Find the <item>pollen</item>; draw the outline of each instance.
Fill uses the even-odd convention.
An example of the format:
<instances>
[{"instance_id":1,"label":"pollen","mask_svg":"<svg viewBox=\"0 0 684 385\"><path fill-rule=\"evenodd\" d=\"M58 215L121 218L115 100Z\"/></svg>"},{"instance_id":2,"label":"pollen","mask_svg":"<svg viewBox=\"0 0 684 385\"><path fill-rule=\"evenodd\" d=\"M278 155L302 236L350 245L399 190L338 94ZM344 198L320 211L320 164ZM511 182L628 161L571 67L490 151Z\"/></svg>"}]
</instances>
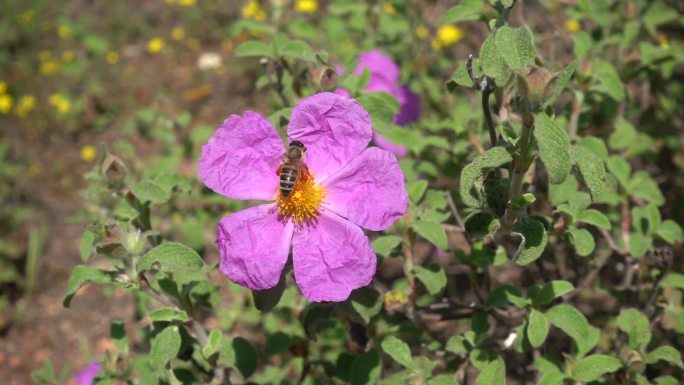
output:
<instances>
[{"instance_id":1,"label":"pollen","mask_svg":"<svg viewBox=\"0 0 684 385\"><path fill-rule=\"evenodd\" d=\"M319 214L319 210L325 196L325 190L320 186L316 185L313 177L309 176L305 181L299 180L295 186L294 191L288 197L284 197L279 191L277 198L277 205L279 214L284 217L291 217L297 225L315 219Z\"/></svg>"}]
</instances>

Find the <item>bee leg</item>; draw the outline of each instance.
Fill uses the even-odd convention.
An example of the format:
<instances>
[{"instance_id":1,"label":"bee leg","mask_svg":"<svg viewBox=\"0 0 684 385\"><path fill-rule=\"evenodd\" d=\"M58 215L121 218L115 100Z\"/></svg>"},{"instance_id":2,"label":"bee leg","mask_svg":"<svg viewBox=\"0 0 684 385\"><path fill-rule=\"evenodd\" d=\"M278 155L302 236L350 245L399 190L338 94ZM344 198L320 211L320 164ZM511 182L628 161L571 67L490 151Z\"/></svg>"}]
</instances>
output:
<instances>
[{"instance_id":1,"label":"bee leg","mask_svg":"<svg viewBox=\"0 0 684 385\"><path fill-rule=\"evenodd\" d=\"M309 179L310 175L309 171L307 167L308 166L302 166L300 174L300 178L302 182L306 182Z\"/></svg>"},{"instance_id":2,"label":"bee leg","mask_svg":"<svg viewBox=\"0 0 684 385\"><path fill-rule=\"evenodd\" d=\"M280 175L281 173L282 168L282 164L279 166L278 167L276 171L276 175Z\"/></svg>"}]
</instances>

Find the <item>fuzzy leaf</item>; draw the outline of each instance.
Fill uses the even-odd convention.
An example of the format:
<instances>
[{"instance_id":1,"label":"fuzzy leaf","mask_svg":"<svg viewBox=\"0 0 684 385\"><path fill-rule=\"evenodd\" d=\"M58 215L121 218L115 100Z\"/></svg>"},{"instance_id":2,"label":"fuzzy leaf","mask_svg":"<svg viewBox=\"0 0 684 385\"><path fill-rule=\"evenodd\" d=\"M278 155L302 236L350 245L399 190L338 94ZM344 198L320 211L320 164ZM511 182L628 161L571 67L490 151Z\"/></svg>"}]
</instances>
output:
<instances>
[{"instance_id":1,"label":"fuzzy leaf","mask_svg":"<svg viewBox=\"0 0 684 385\"><path fill-rule=\"evenodd\" d=\"M630 309L623 309L620 313L617 319L617 324L618 328L627 334L629 339L628 343L631 348L645 348L651 340L651 335L648 318L639 311L632 308Z\"/></svg>"},{"instance_id":2,"label":"fuzzy leaf","mask_svg":"<svg viewBox=\"0 0 684 385\"><path fill-rule=\"evenodd\" d=\"M665 200L660 189L655 181L646 171L641 170L636 172L635 172L630 181L627 190L630 193L636 196L644 199L659 206L664 205Z\"/></svg>"},{"instance_id":3,"label":"fuzzy leaf","mask_svg":"<svg viewBox=\"0 0 684 385\"><path fill-rule=\"evenodd\" d=\"M631 165L625 160L621 157L617 156L609 156L606 161L606 166L609 172L615 176L622 188L628 188L630 179L631 171Z\"/></svg>"},{"instance_id":4,"label":"fuzzy leaf","mask_svg":"<svg viewBox=\"0 0 684 385\"><path fill-rule=\"evenodd\" d=\"M73 297L81 287L88 283L93 283L101 285L112 283L114 278L114 272L107 271L89 266L79 265L74 268L69 278L67 285L67 291L63 300L63 306L68 308Z\"/></svg>"},{"instance_id":5,"label":"fuzzy leaf","mask_svg":"<svg viewBox=\"0 0 684 385\"><path fill-rule=\"evenodd\" d=\"M494 78L498 84L504 84L510 75L510 71L507 66L496 47L495 39L494 35L490 35L482 44L480 50L480 64L484 75Z\"/></svg>"},{"instance_id":6,"label":"fuzzy leaf","mask_svg":"<svg viewBox=\"0 0 684 385\"><path fill-rule=\"evenodd\" d=\"M174 321L185 322L189 321L189 317L185 311L170 307L165 307L153 310L149 315L152 321L159 321L170 322Z\"/></svg>"},{"instance_id":7,"label":"fuzzy leaf","mask_svg":"<svg viewBox=\"0 0 684 385\"><path fill-rule=\"evenodd\" d=\"M497 357L496 359L486 364L478 376L475 385L506 385L506 368L504 360L500 357Z\"/></svg>"},{"instance_id":8,"label":"fuzzy leaf","mask_svg":"<svg viewBox=\"0 0 684 385\"><path fill-rule=\"evenodd\" d=\"M401 243L401 238L397 236L391 235L381 236L375 239L371 244L373 248L376 253L382 256L389 256L392 250L396 247Z\"/></svg>"},{"instance_id":9,"label":"fuzzy leaf","mask_svg":"<svg viewBox=\"0 0 684 385\"><path fill-rule=\"evenodd\" d=\"M503 285L496 288L490 292L485 301L485 307L489 309L507 304L512 304L519 308L524 308L527 304L527 302L518 289L508 285Z\"/></svg>"},{"instance_id":10,"label":"fuzzy leaf","mask_svg":"<svg viewBox=\"0 0 684 385\"><path fill-rule=\"evenodd\" d=\"M569 173L572 165L570 155L570 143L568 135L565 129L558 124L555 120L549 117L544 113L540 113L535 116L534 127L534 136L538 143L539 153L542 162L546 168L549 178L549 182L555 184L561 183L565 180Z\"/></svg>"},{"instance_id":11,"label":"fuzzy leaf","mask_svg":"<svg viewBox=\"0 0 684 385\"><path fill-rule=\"evenodd\" d=\"M528 319L527 331L527 335L530 345L534 348L538 348L543 344L547 337L549 329L549 322L544 314L535 309L531 309Z\"/></svg>"},{"instance_id":12,"label":"fuzzy leaf","mask_svg":"<svg viewBox=\"0 0 684 385\"><path fill-rule=\"evenodd\" d=\"M442 24L452 24L460 21L477 20L481 17L482 4L482 0L464 0L459 4L448 9L442 20Z\"/></svg>"},{"instance_id":13,"label":"fuzzy leaf","mask_svg":"<svg viewBox=\"0 0 684 385\"><path fill-rule=\"evenodd\" d=\"M496 32L495 39L496 47L501 56L509 67L514 70L520 69L533 62L536 56L536 52L534 46L534 38L531 30L526 26L519 27L514 29L507 26L503 26Z\"/></svg>"},{"instance_id":14,"label":"fuzzy leaf","mask_svg":"<svg viewBox=\"0 0 684 385\"><path fill-rule=\"evenodd\" d=\"M604 163L599 156L588 150L581 147L573 146L570 151L573 161L577 166L594 202L600 201L607 192L606 175Z\"/></svg>"},{"instance_id":15,"label":"fuzzy leaf","mask_svg":"<svg viewBox=\"0 0 684 385\"><path fill-rule=\"evenodd\" d=\"M585 257L591 254L595 248L595 243L594 239L592 235L588 230L580 228L571 228L566 231L578 255Z\"/></svg>"},{"instance_id":16,"label":"fuzzy leaf","mask_svg":"<svg viewBox=\"0 0 684 385\"><path fill-rule=\"evenodd\" d=\"M252 375L256 370L258 363L258 354L252 345L245 339L241 337L237 337L231 340L227 338L222 338L218 363L229 367L237 369L244 379Z\"/></svg>"},{"instance_id":17,"label":"fuzzy leaf","mask_svg":"<svg viewBox=\"0 0 684 385\"><path fill-rule=\"evenodd\" d=\"M545 313L548 320L555 326L563 331L574 340L578 348L578 356L582 356L594 347L598 341L599 335L599 330L590 325L584 315L577 309L569 305L561 304L552 308Z\"/></svg>"},{"instance_id":18,"label":"fuzzy leaf","mask_svg":"<svg viewBox=\"0 0 684 385\"><path fill-rule=\"evenodd\" d=\"M148 251L141 259L138 266L142 270L148 270L158 264L161 271L170 272L200 272L204 266L204 262L197 252L189 247L179 243L173 242L166 242Z\"/></svg>"},{"instance_id":19,"label":"fuzzy leaf","mask_svg":"<svg viewBox=\"0 0 684 385\"><path fill-rule=\"evenodd\" d=\"M353 385L376 385L379 379L381 372L381 362L379 354L376 350L371 350L357 357L353 362L351 366L349 382Z\"/></svg>"},{"instance_id":20,"label":"fuzzy leaf","mask_svg":"<svg viewBox=\"0 0 684 385\"><path fill-rule=\"evenodd\" d=\"M446 250L448 246L447 240L447 236L445 231L440 224L436 222L426 221L415 221L412 227L418 234L429 241L442 250Z\"/></svg>"},{"instance_id":21,"label":"fuzzy leaf","mask_svg":"<svg viewBox=\"0 0 684 385\"><path fill-rule=\"evenodd\" d=\"M414 269L416 276L424 285L430 294L435 295L441 294L445 288L447 283L447 277L443 268L437 264L433 263L425 267L421 266L416 266Z\"/></svg>"},{"instance_id":22,"label":"fuzzy leaf","mask_svg":"<svg viewBox=\"0 0 684 385\"><path fill-rule=\"evenodd\" d=\"M154 182L150 180L145 180L141 182L136 184L131 188L131 192L142 202L149 202L152 204L158 204L166 202L170 199L170 194Z\"/></svg>"},{"instance_id":23,"label":"fuzzy leaf","mask_svg":"<svg viewBox=\"0 0 684 385\"><path fill-rule=\"evenodd\" d=\"M157 369L161 369L172 359L178 354L181 346L181 338L178 326L168 326L155 336L151 344L150 353L150 362L151 366Z\"/></svg>"},{"instance_id":24,"label":"fuzzy leaf","mask_svg":"<svg viewBox=\"0 0 684 385\"><path fill-rule=\"evenodd\" d=\"M614 372L619 369L622 365L621 361L617 358L606 355L596 354L584 358L579 361L573 370L573 378L580 381L588 382L600 379L605 374Z\"/></svg>"},{"instance_id":25,"label":"fuzzy leaf","mask_svg":"<svg viewBox=\"0 0 684 385\"><path fill-rule=\"evenodd\" d=\"M593 209L587 209L580 213L576 220L582 222L586 223L591 224L597 227L609 230L612 226L610 222L606 216L602 213L597 210Z\"/></svg>"},{"instance_id":26,"label":"fuzzy leaf","mask_svg":"<svg viewBox=\"0 0 684 385\"><path fill-rule=\"evenodd\" d=\"M470 207L477 208L481 207L483 185L486 174L493 169L501 166L511 161L512 157L508 151L502 147L493 147L481 156L477 157L469 164L464 167L461 173L460 180L460 192L463 203Z\"/></svg>"},{"instance_id":27,"label":"fuzzy leaf","mask_svg":"<svg viewBox=\"0 0 684 385\"><path fill-rule=\"evenodd\" d=\"M655 228L654 233L667 242L671 244L675 243L680 242L684 239L684 235L681 228L679 224L672 220L666 220L662 222Z\"/></svg>"},{"instance_id":28,"label":"fuzzy leaf","mask_svg":"<svg viewBox=\"0 0 684 385\"><path fill-rule=\"evenodd\" d=\"M556 280L550 282L546 284L539 290L535 294L530 296L535 306L541 306L546 305L550 303L555 299L573 290L574 288L573 284L567 281L561 280Z\"/></svg>"},{"instance_id":29,"label":"fuzzy leaf","mask_svg":"<svg viewBox=\"0 0 684 385\"><path fill-rule=\"evenodd\" d=\"M86 229L82 235L80 241L79 250L81 259L83 262L87 262L93 252L96 237L94 233Z\"/></svg>"},{"instance_id":30,"label":"fuzzy leaf","mask_svg":"<svg viewBox=\"0 0 684 385\"><path fill-rule=\"evenodd\" d=\"M348 299L340 305L342 310L356 320L365 324L368 324L373 317L380 313L382 309L383 299L379 292L372 287L364 287L353 291Z\"/></svg>"},{"instance_id":31,"label":"fuzzy leaf","mask_svg":"<svg viewBox=\"0 0 684 385\"><path fill-rule=\"evenodd\" d=\"M520 266L524 266L534 261L542 255L548 240L548 236L544 225L540 221L533 218L526 217L518 220L514 226L513 232L521 237L521 242L512 260Z\"/></svg>"},{"instance_id":32,"label":"fuzzy leaf","mask_svg":"<svg viewBox=\"0 0 684 385\"><path fill-rule=\"evenodd\" d=\"M406 189L411 202L416 203L420 201L428 187L428 182L425 180L418 180L407 184Z\"/></svg>"},{"instance_id":33,"label":"fuzzy leaf","mask_svg":"<svg viewBox=\"0 0 684 385\"><path fill-rule=\"evenodd\" d=\"M659 361L665 361L684 369L684 365L680 352L674 348L670 346L661 346L648 353L646 357L646 363L651 364L655 363Z\"/></svg>"},{"instance_id":34,"label":"fuzzy leaf","mask_svg":"<svg viewBox=\"0 0 684 385\"><path fill-rule=\"evenodd\" d=\"M236 57L273 57L273 53L271 48L265 43L260 41L246 41L236 48L235 53Z\"/></svg>"},{"instance_id":35,"label":"fuzzy leaf","mask_svg":"<svg viewBox=\"0 0 684 385\"><path fill-rule=\"evenodd\" d=\"M410 349L408 345L403 341L394 336L388 336L383 340L381 345L384 352L388 354L390 357L403 366L409 369L416 369L416 364L412 358Z\"/></svg>"}]
</instances>

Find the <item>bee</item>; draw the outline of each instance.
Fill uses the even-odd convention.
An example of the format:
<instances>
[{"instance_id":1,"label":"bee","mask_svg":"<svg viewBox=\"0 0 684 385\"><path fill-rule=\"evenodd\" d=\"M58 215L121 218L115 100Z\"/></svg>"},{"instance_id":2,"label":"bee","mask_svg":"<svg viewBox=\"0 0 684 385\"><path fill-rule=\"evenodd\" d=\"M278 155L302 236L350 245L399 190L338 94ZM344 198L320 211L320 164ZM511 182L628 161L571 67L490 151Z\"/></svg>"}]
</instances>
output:
<instances>
[{"instance_id":1,"label":"bee","mask_svg":"<svg viewBox=\"0 0 684 385\"><path fill-rule=\"evenodd\" d=\"M306 181L309 177L308 169L303 161L306 152L306 148L302 142L295 140L290 143L283 157L284 161L278 168L275 174L280 176L279 186L281 195L284 197L288 197L293 191L298 181Z\"/></svg>"}]
</instances>

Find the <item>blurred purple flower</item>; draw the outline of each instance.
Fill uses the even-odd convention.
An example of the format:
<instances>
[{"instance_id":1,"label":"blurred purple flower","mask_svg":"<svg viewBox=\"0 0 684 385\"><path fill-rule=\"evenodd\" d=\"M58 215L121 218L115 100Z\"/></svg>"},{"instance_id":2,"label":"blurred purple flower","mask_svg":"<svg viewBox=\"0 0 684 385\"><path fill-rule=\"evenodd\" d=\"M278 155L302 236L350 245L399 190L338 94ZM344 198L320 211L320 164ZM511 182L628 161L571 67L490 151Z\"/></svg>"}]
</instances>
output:
<instances>
[{"instance_id":1,"label":"blurred purple flower","mask_svg":"<svg viewBox=\"0 0 684 385\"><path fill-rule=\"evenodd\" d=\"M392 225L406 210L407 200L403 174L394 155L379 148L366 148L372 137L370 117L363 107L354 100L331 93L321 93L302 100L293 109L288 129L288 138L302 142L307 148L305 163L311 175L306 181L300 179L288 198L279 194L279 178L275 172L283 160L284 146L274 127L261 115L248 111L243 116L232 115L221 125L203 148L198 167L200 176L207 187L220 194L233 199L271 201L224 217L217 227L217 243L220 253L220 270L233 281L254 290L270 289L278 283L289 255L291 244L295 279L305 296L312 301L344 301L352 290L370 284L376 268L376 256L360 226L372 230L382 230Z\"/></svg>"},{"instance_id":2,"label":"blurred purple flower","mask_svg":"<svg viewBox=\"0 0 684 385\"><path fill-rule=\"evenodd\" d=\"M395 97L400 106L399 112L394 118L394 123L398 125L405 125L417 120L420 113L420 97L415 93L406 85L401 86L398 84L400 79L400 71L399 67L390 57L378 50L373 50L362 53L359 57L359 63L354 72L355 75L360 75L367 68L370 73L370 78L365 90L369 92L385 92ZM372 138L378 146L401 156L405 155L407 151L405 147L393 143L384 138L375 131ZM345 89L337 89L335 93L345 96L350 97L349 92Z\"/></svg>"},{"instance_id":3,"label":"blurred purple flower","mask_svg":"<svg viewBox=\"0 0 684 385\"><path fill-rule=\"evenodd\" d=\"M101 370L101 365L95 361L92 361L85 369L76 374L72 381L68 382L67 384L75 383L75 385L92 385L94 382L94 380Z\"/></svg>"}]
</instances>

